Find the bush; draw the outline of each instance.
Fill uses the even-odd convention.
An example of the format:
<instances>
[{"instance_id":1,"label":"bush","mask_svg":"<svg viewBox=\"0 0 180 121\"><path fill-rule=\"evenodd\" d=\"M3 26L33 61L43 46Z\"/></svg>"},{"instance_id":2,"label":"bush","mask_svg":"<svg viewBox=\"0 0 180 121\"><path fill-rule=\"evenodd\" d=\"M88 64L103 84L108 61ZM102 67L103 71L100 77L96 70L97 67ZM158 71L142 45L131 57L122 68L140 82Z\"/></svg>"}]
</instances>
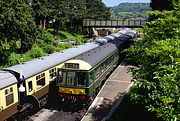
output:
<instances>
[{"instance_id":1,"label":"bush","mask_svg":"<svg viewBox=\"0 0 180 121\"><path fill-rule=\"evenodd\" d=\"M39 29L38 34L36 38L36 43L39 44L46 43L50 43L54 40L54 36L46 30L44 29Z\"/></svg>"},{"instance_id":2,"label":"bush","mask_svg":"<svg viewBox=\"0 0 180 121\"><path fill-rule=\"evenodd\" d=\"M12 52L8 59L8 65L15 65L21 62L21 55L19 54L17 54L13 52L13 54Z\"/></svg>"},{"instance_id":3,"label":"bush","mask_svg":"<svg viewBox=\"0 0 180 121\"><path fill-rule=\"evenodd\" d=\"M44 45L43 49L45 53L49 54L53 53L57 50L55 46L49 44L45 44L47 45Z\"/></svg>"},{"instance_id":4,"label":"bush","mask_svg":"<svg viewBox=\"0 0 180 121\"><path fill-rule=\"evenodd\" d=\"M45 54L42 48L41 48L36 45L34 45L30 51L29 53L30 57L35 58L40 57L45 55Z\"/></svg>"},{"instance_id":5,"label":"bush","mask_svg":"<svg viewBox=\"0 0 180 121\"><path fill-rule=\"evenodd\" d=\"M30 52L32 51L30 51L26 52L25 54L23 54L22 58L23 56L23 60L24 62L27 61L34 59L30 56L32 54Z\"/></svg>"},{"instance_id":6,"label":"bush","mask_svg":"<svg viewBox=\"0 0 180 121\"><path fill-rule=\"evenodd\" d=\"M65 49L72 47L73 46L67 43L63 43L58 45L58 50L62 50Z\"/></svg>"}]
</instances>

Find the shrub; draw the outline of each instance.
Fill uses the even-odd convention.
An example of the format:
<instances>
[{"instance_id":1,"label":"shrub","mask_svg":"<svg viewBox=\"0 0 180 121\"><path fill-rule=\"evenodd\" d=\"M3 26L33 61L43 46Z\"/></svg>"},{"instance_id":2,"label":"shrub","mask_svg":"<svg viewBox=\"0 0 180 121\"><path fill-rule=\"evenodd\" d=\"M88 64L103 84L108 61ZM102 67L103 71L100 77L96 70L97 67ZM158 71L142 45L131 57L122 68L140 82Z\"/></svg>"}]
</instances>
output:
<instances>
[{"instance_id":1,"label":"shrub","mask_svg":"<svg viewBox=\"0 0 180 121\"><path fill-rule=\"evenodd\" d=\"M67 43L63 43L58 45L58 50L61 49L59 50L66 49L71 47L73 46Z\"/></svg>"},{"instance_id":2,"label":"shrub","mask_svg":"<svg viewBox=\"0 0 180 121\"><path fill-rule=\"evenodd\" d=\"M55 46L49 44L45 44L47 45L44 45L43 49L45 53L49 54L52 53L53 53L57 50Z\"/></svg>"},{"instance_id":3,"label":"shrub","mask_svg":"<svg viewBox=\"0 0 180 121\"><path fill-rule=\"evenodd\" d=\"M40 44L45 43L50 43L54 40L54 36L46 30L44 29L39 29L38 34L36 38L36 43Z\"/></svg>"},{"instance_id":4,"label":"shrub","mask_svg":"<svg viewBox=\"0 0 180 121\"><path fill-rule=\"evenodd\" d=\"M37 45L33 45L32 50L31 48L29 55L30 53L30 57L35 58L40 57L45 55L45 54L42 48L38 47Z\"/></svg>"},{"instance_id":5,"label":"shrub","mask_svg":"<svg viewBox=\"0 0 180 121\"><path fill-rule=\"evenodd\" d=\"M32 51L29 51L25 53L25 55L24 53L22 57L24 62L27 61L32 60L30 59L34 59L30 56L32 54L30 52Z\"/></svg>"},{"instance_id":6,"label":"shrub","mask_svg":"<svg viewBox=\"0 0 180 121\"><path fill-rule=\"evenodd\" d=\"M19 54L17 54L13 52L14 53L10 53L12 54L8 57L8 65L15 65L21 62L21 55Z\"/></svg>"}]
</instances>

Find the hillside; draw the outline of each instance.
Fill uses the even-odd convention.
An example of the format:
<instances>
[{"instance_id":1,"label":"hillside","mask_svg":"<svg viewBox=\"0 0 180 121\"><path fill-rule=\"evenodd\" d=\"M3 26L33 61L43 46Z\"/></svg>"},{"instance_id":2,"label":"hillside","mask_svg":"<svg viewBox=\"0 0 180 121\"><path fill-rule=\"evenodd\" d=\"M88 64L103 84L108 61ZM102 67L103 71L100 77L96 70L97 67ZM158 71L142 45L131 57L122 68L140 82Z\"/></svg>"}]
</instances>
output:
<instances>
[{"instance_id":1,"label":"hillside","mask_svg":"<svg viewBox=\"0 0 180 121\"><path fill-rule=\"evenodd\" d=\"M111 18L114 19L147 19L148 16L147 15L145 12L149 10L150 10L150 8L149 3L122 3L117 6L111 7L110 9L112 13L112 14Z\"/></svg>"}]
</instances>

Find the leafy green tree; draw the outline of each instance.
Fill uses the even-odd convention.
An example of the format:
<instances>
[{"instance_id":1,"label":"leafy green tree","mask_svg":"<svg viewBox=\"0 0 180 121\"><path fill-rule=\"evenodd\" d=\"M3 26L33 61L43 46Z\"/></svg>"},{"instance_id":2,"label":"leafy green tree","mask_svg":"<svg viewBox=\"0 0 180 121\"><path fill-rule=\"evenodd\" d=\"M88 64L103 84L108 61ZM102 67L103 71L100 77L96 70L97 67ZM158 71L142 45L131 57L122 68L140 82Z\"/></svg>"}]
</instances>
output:
<instances>
[{"instance_id":1,"label":"leafy green tree","mask_svg":"<svg viewBox=\"0 0 180 121\"><path fill-rule=\"evenodd\" d=\"M177 4L178 4L179 0L151 0L150 5L153 11L154 10L161 10L159 11L166 10L173 10Z\"/></svg>"},{"instance_id":2,"label":"leafy green tree","mask_svg":"<svg viewBox=\"0 0 180 121\"><path fill-rule=\"evenodd\" d=\"M53 18L53 14L51 14L55 11L55 7L53 6L53 2L49 0L31 0L33 1L29 3L31 3L31 7L33 8L34 15L35 17L36 25L41 26L44 28L45 28L46 24L46 22L47 24L49 20Z\"/></svg>"},{"instance_id":3,"label":"leafy green tree","mask_svg":"<svg viewBox=\"0 0 180 121\"><path fill-rule=\"evenodd\" d=\"M70 20L78 19L82 19L84 17L85 11L85 1L83 0L72 0L74 1L70 0L61 0L61 5L60 3L62 13L64 16L65 17L69 19Z\"/></svg>"},{"instance_id":4,"label":"leafy green tree","mask_svg":"<svg viewBox=\"0 0 180 121\"><path fill-rule=\"evenodd\" d=\"M110 17L111 16L110 9L106 7L104 3L100 0L86 0L86 8L87 14L86 18L89 19L105 20L108 20Z\"/></svg>"},{"instance_id":5,"label":"leafy green tree","mask_svg":"<svg viewBox=\"0 0 180 121\"><path fill-rule=\"evenodd\" d=\"M80 24L78 22L82 20L83 20L86 10L85 12L85 1L83 0L61 0L61 3L59 8L61 9L62 13L63 16L71 22L69 22L69 26L70 30L72 28L78 28L76 27Z\"/></svg>"},{"instance_id":6,"label":"leafy green tree","mask_svg":"<svg viewBox=\"0 0 180 121\"><path fill-rule=\"evenodd\" d=\"M15 51L19 51L24 52L31 48L34 42L34 39L36 35L36 28L33 16L32 15L32 10L26 0L20 0L22 1L16 0L7 0L9 1L0 0L0 17L1 15L0 24L0 36L1 34L0 41L0 55L2 58L0 63L3 63L8 60L7 59L11 52Z\"/></svg>"},{"instance_id":7,"label":"leafy green tree","mask_svg":"<svg viewBox=\"0 0 180 121\"><path fill-rule=\"evenodd\" d=\"M147 110L155 114L159 120L166 121L172 121L179 120L180 108L180 94L179 90L180 86L180 45L180 30L179 32L180 24L179 16L180 18L179 9L177 9L172 11L156 12L153 14L158 14L159 18L152 21L148 23L144 30L144 39L133 46L128 50L128 60L140 66L139 70L133 71L135 74L135 78L136 82L130 93L131 97L131 101L139 105L143 105Z\"/></svg>"}]
</instances>

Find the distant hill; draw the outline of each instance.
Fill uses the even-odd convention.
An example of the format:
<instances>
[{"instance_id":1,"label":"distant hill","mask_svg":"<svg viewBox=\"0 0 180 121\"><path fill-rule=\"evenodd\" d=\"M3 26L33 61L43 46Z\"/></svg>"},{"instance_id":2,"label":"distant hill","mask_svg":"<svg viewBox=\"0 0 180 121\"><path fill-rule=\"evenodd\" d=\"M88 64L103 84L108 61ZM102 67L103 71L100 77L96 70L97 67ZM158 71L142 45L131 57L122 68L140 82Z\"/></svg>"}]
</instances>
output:
<instances>
[{"instance_id":1,"label":"distant hill","mask_svg":"<svg viewBox=\"0 0 180 121\"><path fill-rule=\"evenodd\" d=\"M148 17L148 15L144 13L149 10L150 10L150 6L149 3L122 3L117 6L115 6L110 8L112 14L111 18L114 19L147 19Z\"/></svg>"}]
</instances>

